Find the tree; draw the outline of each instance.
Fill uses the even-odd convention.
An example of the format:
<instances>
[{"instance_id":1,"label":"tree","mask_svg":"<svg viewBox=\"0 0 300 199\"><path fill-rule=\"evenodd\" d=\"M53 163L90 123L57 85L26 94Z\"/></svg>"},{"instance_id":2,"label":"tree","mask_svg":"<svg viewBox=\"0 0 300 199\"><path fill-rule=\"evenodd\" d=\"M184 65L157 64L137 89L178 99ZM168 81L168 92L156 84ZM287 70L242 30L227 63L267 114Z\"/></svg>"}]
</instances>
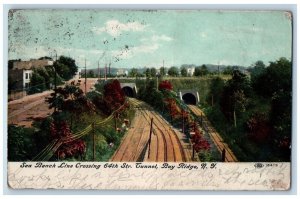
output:
<instances>
[{"instance_id":1,"label":"tree","mask_svg":"<svg viewBox=\"0 0 300 199\"><path fill-rule=\"evenodd\" d=\"M207 65L202 65L200 69L201 76L206 76L209 72L206 66Z\"/></svg>"},{"instance_id":2,"label":"tree","mask_svg":"<svg viewBox=\"0 0 300 199\"><path fill-rule=\"evenodd\" d=\"M147 80L146 83L139 88L138 97L140 99L146 102L151 105L155 108L159 110L163 110L164 106L163 101L163 94L159 91L157 91L156 86L156 84L154 80Z\"/></svg>"},{"instance_id":3,"label":"tree","mask_svg":"<svg viewBox=\"0 0 300 199\"><path fill-rule=\"evenodd\" d=\"M50 83L54 83L50 80L53 80L50 76L48 72L45 68L38 68L34 71L44 78L45 82L45 85L47 89L50 89Z\"/></svg>"},{"instance_id":4,"label":"tree","mask_svg":"<svg viewBox=\"0 0 300 199\"><path fill-rule=\"evenodd\" d=\"M92 78L96 77L94 75L94 71L93 70L89 70L88 75L88 77Z\"/></svg>"},{"instance_id":5,"label":"tree","mask_svg":"<svg viewBox=\"0 0 300 199\"><path fill-rule=\"evenodd\" d=\"M151 77L156 77L156 68L152 68L151 67L150 72Z\"/></svg>"},{"instance_id":6,"label":"tree","mask_svg":"<svg viewBox=\"0 0 300 199\"><path fill-rule=\"evenodd\" d=\"M29 133L30 132L25 132L31 129L21 127L19 126L12 125L8 125L8 141L7 145L8 149L8 160L11 161L29 161L32 159L32 155L34 155L35 146L33 142L32 143L32 138Z\"/></svg>"},{"instance_id":7,"label":"tree","mask_svg":"<svg viewBox=\"0 0 300 199\"><path fill-rule=\"evenodd\" d=\"M291 92L282 90L278 90L280 91L275 92L272 98L271 104L270 119L272 125L274 129L274 145L277 149L278 154L281 155L283 160L290 161L291 145L292 120L292 97Z\"/></svg>"},{"instance_id":8,"label":"tree","mask_svg":"<svg viewBox=\"0 0 300 199\"><path fill-rule=\"evenodd\" d=\"M246 125L247 129L248 137L257 143L262 143L266 142L266 141L271 134L271 126L266 114L262 113L256 112L247 120Z\"/></svg>"},{"instance_id":9,"label":"tree","mask_svg":"<svg viewBox=\"0 0 300 199\"><path fill-rule=\"evenodd\" d=\"M219 77L217 77L212 79L209 91L209 93L207 101L213 106L215 104L219 104L221 96L219 95L223 92L224 84L225 84L223 79Z\"/></svg>"},{"instance_id":10,"label":"tree","mask_svg":"<svg viewBox=\"0 0 300 199\"><path fill-rule=\"evenodd\" d=\"M201 76L201 67L199 66L197 67L195 67L194 76Z\"/></svg>"},{"instance_id":11,"label":"tree","mask_svg":"<svg viewBox=\"0 0 300 199\"><path fill-rule=\"evenodd\" d=\"M28 92L30 93L28 94L31 94L41 92L45 90L46 89L45 78L41 76L38 72L34 70L30 79L30 88Z\"/></svg>"},{"instance_id":12,"label":"tree","mask_svg":"<svg viewBox=\"0 0 300 199\"><path fill-rule=\"evenodd\" d=\"M232 75L232 73L234 70L234 68L229 66L227 66L223 71L222 73L225 75Z\"/></svg>"},{"instance_id":13,"label":"tree","mask_svg":"<svg viewBox=\"0 0 300 199\"><path fill-rule=\"evenodd\" d=\"M186 77L187 75L187 69L185 67L181 67L181 76Z\"/></svg>"},{"instance_id":14,"label":"tree","mask_svg":"<svg viewBox=\"0 0 300 199\"><path fill-rule=\"evenodd\" d=\"M146 78L150 78L151 76L151 72L149 68L147 68L144 73L145 73Z\"/></svg>"},{"instance_id":15,"label":"tree","mask_svg":"<svg viewBox=\"0 0 300 199\"><path fill-rule=\"evenodd\" d=\"M125 96L124 93L121 88L120 83L118 80L112 80L104 85L103 99L101 103L100 102L100 107L103 112L107 114L110 114L124 104L125 100Z\"/></svg>"},{"instance_id":16,"label":"tree","mask_svg":"<svg viewBox=\"0 0 300 199\"><path fill-rule=\"evenodd\" d=\"M166 68L165 67L161 67L160 70L160 74L161 76L165 76L166 74Z\"/></svg>"},{"instance_id":17,"label":"tree","mask_svg":"<svg viewBox=\"0 0 300 199\"><path fill-rule=\"evenodd\" d=\"M130 72L129 71L129 76L132 77L137 77L138 75L138 70L136 68L132 68Z\"/></svg>"},{"instance_id":18,"label":"tree","mask_svg":"<svg viewBox=\"0 0 300 199\"><path fill-rule=\"evenodd\" d=\"M52 95L45 100L49 103L49 108L57 108L56 112L53 113L55 118L56 119L61 117L59 116L66 114L70 115L69 120L70 118L70 125L72 129L73 119L75 119L76 121L78 115L85 112L89 112L91 113L95 111L95 108L92 102L85 96L83 91L79 87L79 85L75 85L75 83L71 81L71 84L64 87L57 87L56 92L51 94Z\"/></svg>"},{"instance_id":19,"label":"tree","mask_svg":"<svg viewBox=\"0 0 300 199\"><path fill-rule=\"evenodd\" d=\"M194 75L197 76L204 76L208 74L209 72L206 66L207 65L203 65L201 66L195 67L195 70Z\"/></svg>"},{"instance_id":20,"label":"tree","mask_svg":"<svg viewBox=\"0 0 300 199\"><path fill-rule=\"evenodd\" d=\"M76 64L75 65L75 60L69 57L61 56L60 56L58 60L55 63L54 61L54 65L56 65L56 69L58 74L63 78L66 80L68 80L72 78L76 73L78 70L78 68Z\"/></svg>"},{"instance_id":21,"label":"tree","mask_svg":"<svg viewBox=\"0 0 300 199\"><path fill-rule=\"evenodd\" d=\"M292 79L291 71L292 69L292 65L291 61L290 61L285 58L280 58L279 60L274 62L270 62L270 64L261 74L257 76L256 80L253 84L255 90L258 94L263 96L266 97L272 97L272 95L276 92L280 90L287 91L291 91L292 83L291 79Z\"/></svg>"},{"instance_id":22,"label":"tree","mask_svg":"<svg viewBox=\"0 0 300 199\"><path fill-rule=\"evenodd\" d=\"M179 75L178 68L174 66L172 66L168 71L168 75L172 76L175 77L173 76L178 76Z\"/></svg>"},{"instance_id":23,"label":"tree","mask_svg":"<svg viewBox=\"0 0 300 199\"><path fill-rule=\"evenodd\" d=\"M248 102L247 98L251 96L252 92L249 79L243 74L238 70L234 70L232 74L232 78L226 82L222 93L220 103L222 111L227 118L231 120L232 117L235 127L236 125L236 118L237 114L238 114L245 111L246 106Z\"/></svg>"},{"instance_id":24,"label":"tree","mask_svg":"<svg viewBox=\"0 0 300 199\"><path fill-rule=\"evenodd\" d=\"M237 121L236 114L238 113L245 112L247 103L248 103L248 100L245 95L243 91L241 90L236 90L238 91L234 91L232 98L233 106L233 116L234 124L235 128L237 125Z\"/></svg>"}]
</instances>

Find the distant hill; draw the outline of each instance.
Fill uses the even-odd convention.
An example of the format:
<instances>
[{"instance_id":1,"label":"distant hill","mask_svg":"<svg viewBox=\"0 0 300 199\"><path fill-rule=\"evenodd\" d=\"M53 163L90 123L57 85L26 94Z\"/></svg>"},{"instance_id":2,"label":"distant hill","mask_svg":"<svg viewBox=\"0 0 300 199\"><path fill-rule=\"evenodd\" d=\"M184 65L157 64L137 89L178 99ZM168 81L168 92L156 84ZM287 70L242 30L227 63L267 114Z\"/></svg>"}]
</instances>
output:
<instances>
[{"instance_id":1,"label":"distant hill","mask_svg":"<svg viewBox=\"0 0 300 199\"><path fill-rule=\"evenodd\" d=\"M210 72L214 72L218 71L219 68L220 72L224 71L227 67L235 67L242 71L249 69L247 68L249 67L236 66L220 65L208 64L204 64ZM128 71L128 73L133 69L131 68L117 68L113 67L110 69L110 73L113 75L116 75L118 70ZM180 69L182 67L188 68L192 67L196 67L200 65L190 64L183 64L180 66L174 66L179 68ZM98 68L93 68L95 69L87 69L87 73L91 72L92 70L95 76L98 74ZM139 73L144 73L147 68L148 67L140 67L142 68L137 68ZM105 72L105 68L100 68L100 72L102 76ZM109 74L109 69L108 67L107 70L107 74ZM82 69L81 72L84 73L84 71L86 70ZM171 67L166 67L164 68L168 69ZM202 66L201 64L200 66ZM133 68L135 68L134 66Z\"/></svg>"}]
</instances>

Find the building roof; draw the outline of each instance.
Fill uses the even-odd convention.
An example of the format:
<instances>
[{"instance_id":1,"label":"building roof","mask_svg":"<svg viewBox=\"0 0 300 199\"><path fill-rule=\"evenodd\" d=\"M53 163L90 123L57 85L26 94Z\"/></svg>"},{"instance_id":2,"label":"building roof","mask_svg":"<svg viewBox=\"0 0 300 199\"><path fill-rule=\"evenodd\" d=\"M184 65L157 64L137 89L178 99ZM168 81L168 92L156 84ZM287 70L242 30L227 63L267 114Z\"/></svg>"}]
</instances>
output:
<instances>
[{"instance_id":1,"label":"building roof","mask_svg":"<svg viewBox=\"0 0 300 199\"><path fill-rule=\"evenodd\" d=\"M43 59L45 60L38 60L22 61L18 61L13 63L13 70L18 69L28 70L30 69L44 67L48 65L53 65L53 61L51 60Z\"/></svg>"}]
</instances>

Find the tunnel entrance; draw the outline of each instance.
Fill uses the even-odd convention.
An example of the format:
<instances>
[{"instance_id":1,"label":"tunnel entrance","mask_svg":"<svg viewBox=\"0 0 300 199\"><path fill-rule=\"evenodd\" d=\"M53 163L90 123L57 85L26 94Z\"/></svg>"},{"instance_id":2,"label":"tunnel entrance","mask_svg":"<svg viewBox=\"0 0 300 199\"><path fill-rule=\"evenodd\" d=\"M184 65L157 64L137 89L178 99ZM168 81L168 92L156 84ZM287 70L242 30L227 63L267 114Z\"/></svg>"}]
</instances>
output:
<instances>
[{"instance_id":1,"label":"tunnel entrance","mask_svg":"<svg viewBox=\"0 0 300 199\"><path fill-rule=\"evenodd\" d=\"M134 92L132 88L128 86L126 86L122 88L123 91L126 96L130 97L134 97Z\"/></svg>"},{"instance_id":2,"label":"tunnel entrance","mask_svg":"<svg viewBox=\"0 0 300 199\"><path fill-rule=\"evenodd\" d=\"M196 99L196 98L193 94L189 93L184 94L182 97L182 101L183 99L184 103L189 104L196 105L197 100Z\"/></svg>"}]
</instances>

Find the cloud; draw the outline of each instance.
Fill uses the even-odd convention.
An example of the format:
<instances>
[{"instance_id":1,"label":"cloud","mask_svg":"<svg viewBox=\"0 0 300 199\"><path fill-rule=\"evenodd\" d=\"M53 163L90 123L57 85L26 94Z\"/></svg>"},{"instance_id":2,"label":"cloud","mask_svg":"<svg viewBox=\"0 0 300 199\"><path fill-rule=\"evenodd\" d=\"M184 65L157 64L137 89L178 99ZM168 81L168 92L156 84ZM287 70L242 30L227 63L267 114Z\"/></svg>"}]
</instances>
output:
<instances>
[{"instance_id":1,"label":"cloud","mask_svg":"<svg viewBox=\"0 0 300 199\"><path fill-rule=\"evenodd\" d=\"M99 27L101 28L95 27L94 26L91 30L97 34L101 34L104 32L105 32L114 37L118 37L122 32L126 31L139 32L144 31L144 30L147 26L148 25L144 25L138 22L134 22L122 23L117 20L110 20L106 22L104 27Z\"/></svg>"},{"instance_id":2,"label":"cloud","mask_svg":"<svg viewBox=\"0 0 300 199\"><path fill-rule=\"evenodd\" d=\"M203 32L201 32L200 35L202 38L206 38L207 37L207 33Z\"/></svg>"},{"instance_id":3,"label":"cloud","mask_svg":"<svg viewBox=\"0 0 300 199\"><path fill-rule=\"evenodd\" d=\"M152 37L148 38L142 38L141 40L142 42L151 41L153 42L164 41L168 42L173 40L174 39L166 35L153 35Z\"/></svg>"},{"instance_id":4,"label":"cloud","mask_svg":"<svg viewBox=\"0 0 300 199\"><path fill-rule=\"evenodd\" d=\"M112 56L116 58L117 60L122 59L129 59L139 54L145 53L145 54L149 53L153 53L162 45L158 43L161 41L165 41L168 42L173 40L174 39L166 35L154 35L148 38L144 38L140 39L141 43L141 45L127 48L123 48L125 49L111 51Z\"/></svg>"}]
</instances>

